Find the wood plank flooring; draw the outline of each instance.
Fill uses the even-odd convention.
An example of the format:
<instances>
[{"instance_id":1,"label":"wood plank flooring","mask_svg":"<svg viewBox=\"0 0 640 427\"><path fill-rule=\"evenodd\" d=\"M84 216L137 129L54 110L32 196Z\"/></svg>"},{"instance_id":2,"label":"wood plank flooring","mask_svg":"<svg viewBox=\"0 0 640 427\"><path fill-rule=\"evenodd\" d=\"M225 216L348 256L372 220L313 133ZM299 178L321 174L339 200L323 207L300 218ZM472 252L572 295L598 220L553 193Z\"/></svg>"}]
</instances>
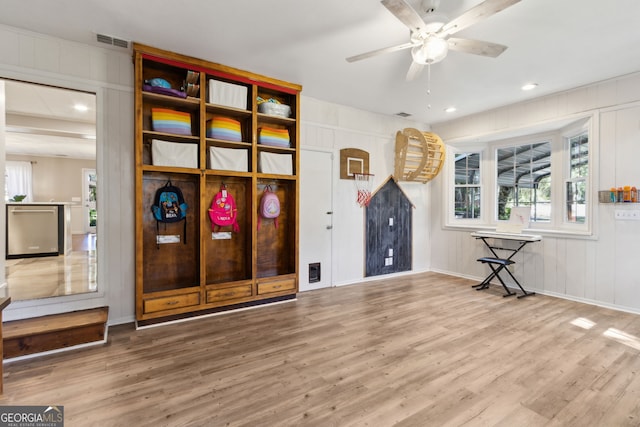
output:
<instances>
[{"instance_id":1,"label":"wood plank flooring","mask_svg":"<svg viewBox=\"0 0 640 427\"><path fill-rule=\"evenodd\" d=\"M5 270L8 292L14 302L17 301L37 299L93 292L97 292L97 271L96 234L74 234L72 240L72 251L66 255L10 259L5 261Z\"/></svg>"},{"instance_id":2,"label":"wood plank flooring","mask_svg":"<svg viewBox=\"0 0 640 427\"><path fill-rule=\"evenodd\" d=\"M427 273L299 294L298 301L136 331L131 324L110 328L108 345L6 364L4 392L0 405L65 405L65 426L546 426L640 426L640 316L539 295L523 299L503 298L499 286L480 292L469 287L476 282L435 273Z\"/></svg>"}]
</instances>

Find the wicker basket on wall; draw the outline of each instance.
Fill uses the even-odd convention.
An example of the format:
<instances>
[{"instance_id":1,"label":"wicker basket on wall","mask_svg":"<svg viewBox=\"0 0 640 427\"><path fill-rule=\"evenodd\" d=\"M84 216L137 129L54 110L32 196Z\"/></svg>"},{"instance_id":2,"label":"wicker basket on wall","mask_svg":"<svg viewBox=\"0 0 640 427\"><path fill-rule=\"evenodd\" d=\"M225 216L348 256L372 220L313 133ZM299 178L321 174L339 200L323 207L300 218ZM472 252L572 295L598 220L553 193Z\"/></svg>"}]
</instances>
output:
<instances>
[{"instance_id":1,"label":"wicker basket on wall","mask_svg":"<svg viewBox=\"0 0 640 427\"><path fill-rule=\"evenodd\" d=\"M430 132L425 132L412 128L406 128L396 133L395 158L395 170L394 175L397 180L402 181L416 181L425 183L436 177L440 171L444 162L445 156L445 151L442 139L434 133Z\"/></svg>"}]
</instances>

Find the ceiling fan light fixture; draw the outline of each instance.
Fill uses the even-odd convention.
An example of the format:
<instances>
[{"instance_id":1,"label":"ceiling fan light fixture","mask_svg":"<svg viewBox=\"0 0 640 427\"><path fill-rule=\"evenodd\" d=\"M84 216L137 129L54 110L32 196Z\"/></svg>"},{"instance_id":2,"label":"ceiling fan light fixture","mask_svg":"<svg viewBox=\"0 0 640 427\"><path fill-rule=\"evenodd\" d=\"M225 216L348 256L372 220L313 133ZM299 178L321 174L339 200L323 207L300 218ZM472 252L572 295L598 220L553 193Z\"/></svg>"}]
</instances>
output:
<instances>
[{"instance_id":1,"label":"ceiling fan light fixture","mask_svg":"<svg viewBox=\"0 0 640 427\"><path fill-rule=\"evenodd\" d=\"M411 52L414 61L421 64L433 64L442 61L447 56L448 50L448 45L447 41L435 36L428 36L421 45L414 47Z\"/></svg>"}]
</instances>

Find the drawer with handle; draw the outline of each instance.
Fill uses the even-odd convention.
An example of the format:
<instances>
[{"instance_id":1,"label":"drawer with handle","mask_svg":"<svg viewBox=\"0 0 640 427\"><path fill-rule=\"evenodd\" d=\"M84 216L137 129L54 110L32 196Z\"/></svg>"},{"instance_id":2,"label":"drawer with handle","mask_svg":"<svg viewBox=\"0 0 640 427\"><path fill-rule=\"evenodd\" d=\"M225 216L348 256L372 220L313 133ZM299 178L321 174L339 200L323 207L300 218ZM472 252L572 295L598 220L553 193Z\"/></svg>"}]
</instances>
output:
<instances>
[{"instance_id":1,"label":"drawer with handle","mask_svg":"<svg viewBox=\"0 0 640 427\"><path fill-rule=\"evenodd\" d=\"M200 292L186 294L149 299L144 300L144 313L150 313L187 307L197 305L200 303Z\"/></svg>"},{"instance_id":2,"label":"drawer with handle","mask_svg":"<svg viewBox=\"0 0 640 427\"><path fill-rule=\"evenodd\" d=\"M248 284L226 288L208 290L206 294L207 303L214 303L214 302L230 300L239 298L248 297L252 295L252 286L250 282Z\"/></svg>"},{"instance_id":3,"label":"drawer with handle","mask_svg":"<svg viewBox=\"0 0 640 427\"><path fill-rule=\"evenodd\" d=\"M280 292L285 291L295 290L296 284L296 278L287 278L289 279L274 280L272 281L258 282L258 294L263 294Z\"/></svg>"}]
</instances>

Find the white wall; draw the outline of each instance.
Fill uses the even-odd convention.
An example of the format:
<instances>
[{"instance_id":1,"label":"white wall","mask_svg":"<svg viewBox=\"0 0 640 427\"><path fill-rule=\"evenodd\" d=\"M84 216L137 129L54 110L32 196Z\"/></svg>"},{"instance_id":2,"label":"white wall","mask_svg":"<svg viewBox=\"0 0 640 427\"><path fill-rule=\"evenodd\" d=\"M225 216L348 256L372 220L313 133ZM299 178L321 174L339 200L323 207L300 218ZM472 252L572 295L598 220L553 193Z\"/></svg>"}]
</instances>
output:
<instances>
[{"instance_id":1,"label":"white wall","mask_svg":"<svg viewBox=\"0 0 640 427\"><path fill-rule=\"evenodd\" d=\"M104 293L74 297L51 304L13 303L4 312L7 320L108 304L112 325L134 320L134 252L133 67L130 52L79 44L19 29L0 25L0 76L97 92L100 112L98 127L98 175L101 183L98 202L100 213L98 227L99 283ZM640 183L640 168L636 167L640 152L640 75L635 74L437 125L432 127L446 142L562 118L580 112L599 111L600 169L594 191L625 183ZM576 239L548 236L524 255L529 262L517 264L517 273L529 287L541 292L640 312L640 278L634 265L640 245L640 222L613 221L613 206L597 205L595 213L597 219L595 239ZM369 151L371 172L375 174L375 188L393 172L395 132L407 126L427 130L428 126L397 117L384 116L321 101L302 95L301 146L323 148L334 152L334 208L334 284L339 285L363 280L364 211L356 205L354 181L339 180L339 149L351 147ZM400 183L416 208L414 212L413 271L432 269L480 279L487 272L474 260L485 253L479 243L470 238L468 230L444 230L442 216L443 174L428 184Z\"/></svg>"},{"instance_id":2,"label":"white wall","mask_svg":"<svg viewBox=\"0 0 640 427\"><path fill-rule=\"evenodd\" d=\"M72 202L74 197L82 197L83 185L83 168L93 169L97 166L95 160L81 159L74 159L54 157L46 157L26 155L12 155L6 154L6 160L25 161L32 162L32 182L33 188L32 201L37 202L47 202L52 200L62 202Z\"/></svg>"},{"instance_id":3,"label":"white wall","mask_svg":"<svg viewBox=\"0 0 640 427\"><path fill-rule=\"evenodd\" d=\"M82 202L83 190L83 169L96 169L96 160L47 157L24 155L14 155L6 154L6 160L23 161L32 161L32 179L33 193L32 202L45 202L54 201L71 203L71 233L76 234L83 234L85 229L84 214L84 206Z\"/></svg>"},{"instance_id":4,"label":"white wall","mask_svg":"<svg viewBox=\"0 0 640 427\"><path fill-rule=\"evenodd\" d=\"M358 148L370 153L370 173L374 174L373 190L377 189L394 171L395 135L397 131L407 127L429 130L427 125L398 117L386 116L302 96L301 103L301 148L319 148L334 152L333 199L334 203L333 244L333 269L332 273L333 285L341 285L362 281L364 276L364 210L356 202L356 189L354 180L340 180L340 148ZM415 207L413 214L413 272L429 270L429 222L428 196L430 184L400 182L400 185ZM300 233L306 233L301 228Z\"/></svg>"},{"instance_id":5,"label":"white wall","mask_svg":"<svg viewBox=\"0 0 640 427\"><path fill-rule=\"evenodd\" d=\"M8 297L5 269L6 245L1 243L6 242L6 212L4 198L3 196L0 200L0 298ZM6 129L5 106L5 85L4 81L0 81L0 153L4 153L5 149L5 135ZM5 170L5 160L4 156L0 155L0 170ZM5 188L5 174L0 174L0 188Z\"/></svg>"},{"instance_id":6,"label":"white wall","mask_svg":"<svg viewBox=\"0 0 640 427\"><path fill-rule=\"evenodd\" d=\"M97 93L98 108L102 113L99 118L97 147L98 153L97 171L101 185L98 194L98 207L100 214L98 220L98 280L100 291L96 293L60 298L31 301L12 302L4 312L4 319L7 320L108 305L110 322L117 323L133 320L134 306L134 197L133 144L134 128L133 91L133 67L130 51L101 48L67 41L11 27L0 25L0 77L54 85Z\"/></svg>"},{"instance_id":7,"label":"white wall","mask_svg":"<svg viewBox=\"0 0 640 427\"><path fill-rule=\"evenodd\" d=\"M4 312L6 320L104 305L109 305L109 323L114 324L134 321L134 298L135 287L134 248L134 154L133 67L130 52L79 44L15 28L0 25L0 77L10 78L97 92L99 114L97 147L98 153L97 169L99 178L98 207L100 214L98 218L98 283L104 293L70 297L63 302L59 299L12 303ZM301 146L324 148L335 152L334 225L334 280L335 285L357 282L363 279L364 252L364 212L355 202L356 193L353 181L339 180L339 149L351 147L369 151L371 172L375 174L374 189L393 172L395 132L405 127L415 127L428 131L427 125L396 117L388 117L301 96ZM427 204L430 184L400 183L415 207L413 221L413 271L429 270L429 212Z\"/></svg>"},{"instance_id":8,"label":"white wall","mask_svg":"<svg viewBox=\"0 0 640 427\"><path fill-rule=\"evenodd\" d=\"M640 88L640 72L549 96L432 126L433 131L440 135L448 145L458 141L562 119L580 113L596 113L596 126L599 149L591 194L592 200L597 200L597 191L615 186L640 184ZM640 247L640 221L614 221L614 208L630 208L596 203L594 211L594 235L589 238L575 238L544 235L541 243L528 246L525 254L516 260L516 275L527 288L538 292L634 312L640 312L640 279L636 264ZM443 212L438 201L446 200L443 182L439 181L433 188L430 214L432 239L431 265L433 270L481 279L487 272L485 267L474 260L486 254L481 242L473 240L469 235L470 230L453 230L444 228Z\"/></svg>"}]
</instances>

